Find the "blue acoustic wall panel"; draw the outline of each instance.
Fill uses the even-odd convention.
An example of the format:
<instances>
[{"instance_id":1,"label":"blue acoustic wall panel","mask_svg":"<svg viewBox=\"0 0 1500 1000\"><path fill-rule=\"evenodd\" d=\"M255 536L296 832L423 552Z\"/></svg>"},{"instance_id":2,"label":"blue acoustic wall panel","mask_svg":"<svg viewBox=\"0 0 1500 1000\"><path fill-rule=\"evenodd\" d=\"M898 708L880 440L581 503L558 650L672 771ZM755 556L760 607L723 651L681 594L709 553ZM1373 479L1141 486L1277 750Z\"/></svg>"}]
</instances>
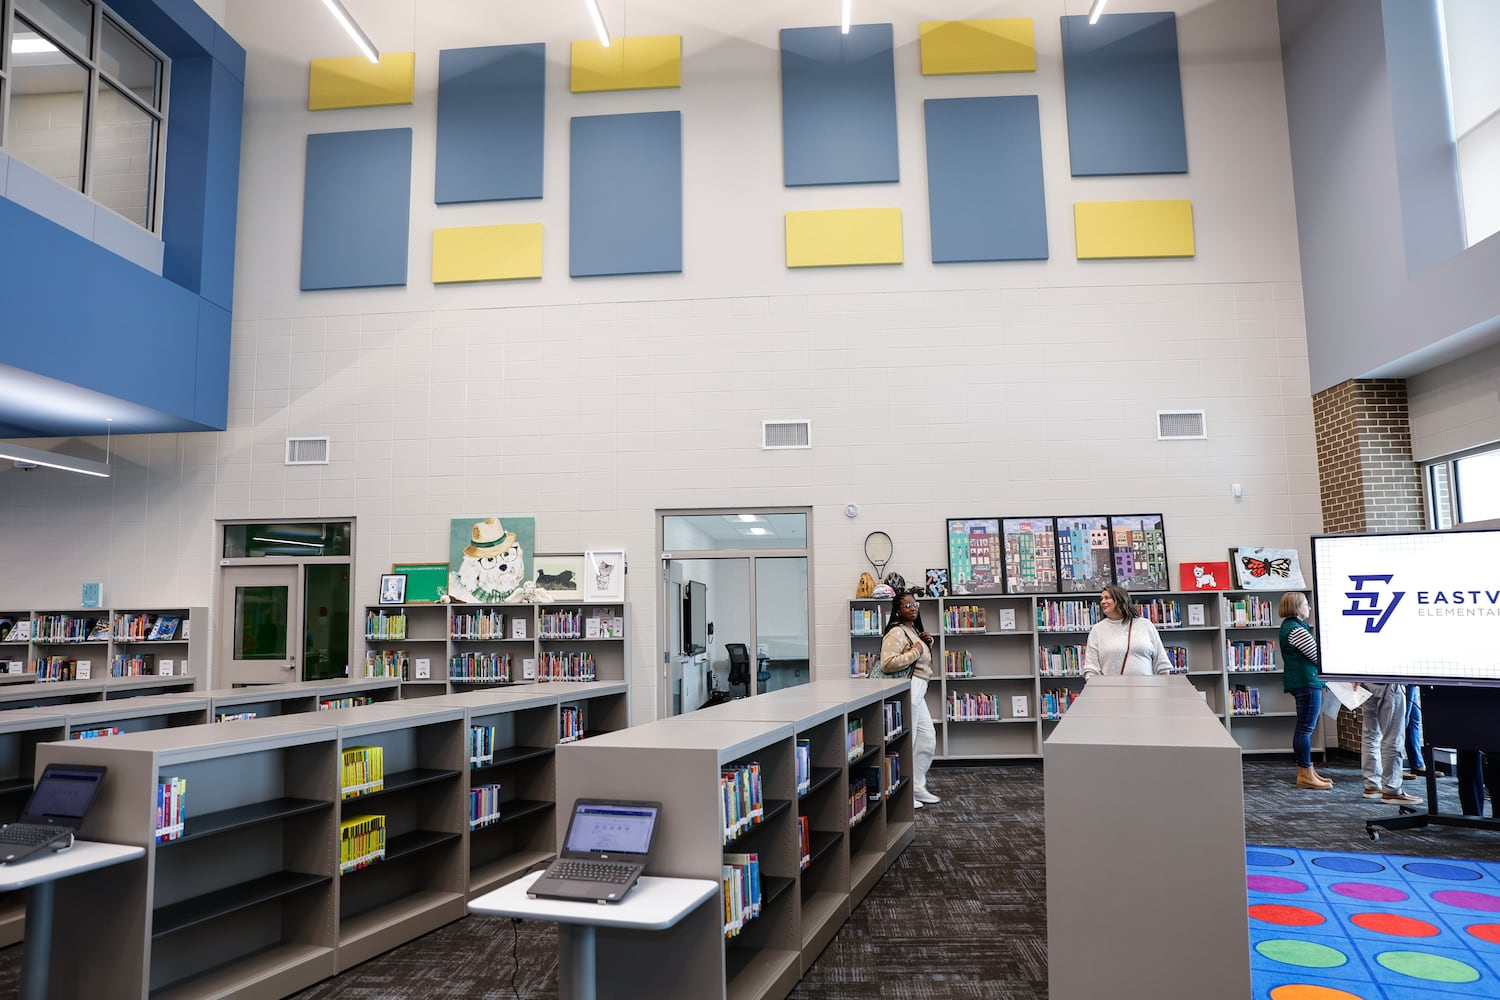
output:
<instances>
[{"instance_id":1,"label":"blue acoustic wall panel","mask_svg":"<svg viewBox=\"0 0 1500 1000\"><path fill-rule=\"evenodd\" d=\"M836 26L786 29L780 31L784 169L785 186L887 182L899 181L892 24L853 25L846 36Z\"/></svg>"},{"instance_id":2,"label":"blue acoustic wall panel","mask_svg":"<svg viewBox=\"0 0 1500 1000\"><path fill-rule=\"evenodd\" d=\"M307 143L303 221L301 288L305 290L406 285L408 257L412 134L411 128L309 134Z\"/></svg>"},{"instance_id":3,"label":"blue acoustic wall panel","mask_svg":"<svg viewBox=\"0 0 1500 1000\"><path fill-rule=\"evenodd\" d=\"M581 117L571 119L570 206L570 275L574 277L650 273L674 273L682 271L682 136L680 111Z\"/></svg>"},{"instance_id":4,"label":"blue acoustic wall panel","mask_svg":"<svg viewBox=\"0 0 1500 1000\"><path fill-rule=\"evenodd\" d=\"M1040 260L1048 258L1048 250L1038 97L1024 96L941 99L924 101L932 255L933 262Z\"/></svg>"},{"instance_id":5,"label":"blue acoustic wall panel","mask_svg":"<svg viewBox=\"0 0 1500 1000\"><path fill-rule=\"evenodd\" d=\"M1086 15L1061 17L1069 143L1073 176L1185 173L1188 169L1175 14L1171 13L1106 14L1091 26Z\"/></svg>"},{"instance_id":6,"label":"blue acoustic wall panel","mask_svg":"<svg viewBox=\"0 0 1500 1000\"><path fill-rule=\"evenodd\" d=\"M543 194L543 151L545 95L545 44L538 43L441 50L440 55L437 123L436 200L438 204L541 198Z\"/></svg>"}]
</instances>

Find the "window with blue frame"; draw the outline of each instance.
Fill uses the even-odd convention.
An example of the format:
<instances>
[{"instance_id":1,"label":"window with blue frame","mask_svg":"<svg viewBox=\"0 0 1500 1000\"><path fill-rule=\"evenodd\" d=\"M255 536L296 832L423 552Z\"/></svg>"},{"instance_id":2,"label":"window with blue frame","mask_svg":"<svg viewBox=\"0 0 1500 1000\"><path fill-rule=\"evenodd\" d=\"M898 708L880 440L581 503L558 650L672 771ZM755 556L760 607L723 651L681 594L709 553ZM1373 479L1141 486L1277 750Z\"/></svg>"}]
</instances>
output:
<instances>
[{"instance_id":1,"label":"window with blue frame","mask_svg":"<svg viewBox=\"0 0 1500 1000\"><path fill-rule=\"evenodd\" d=\"M162 166L164 161L169 60L135 32L110 8L93 0L0 0L0 147L2 151L150 231L159 232Z\"/></svg>"}]
</instances>

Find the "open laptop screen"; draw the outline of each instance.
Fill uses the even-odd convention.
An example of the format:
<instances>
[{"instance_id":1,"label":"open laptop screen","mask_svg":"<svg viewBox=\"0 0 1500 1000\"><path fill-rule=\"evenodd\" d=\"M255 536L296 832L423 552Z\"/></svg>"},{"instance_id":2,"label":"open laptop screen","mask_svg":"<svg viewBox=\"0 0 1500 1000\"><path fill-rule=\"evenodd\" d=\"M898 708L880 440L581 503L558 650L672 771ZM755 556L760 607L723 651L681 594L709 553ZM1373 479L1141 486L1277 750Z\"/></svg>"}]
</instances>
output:
<instances>
[{"instance_id":1,"label":"open laptop screen","mask_svg":"<svg viewBox=\"0 0 1500 1000\"><path fill-rule=\"evenodd\" d=\"M656 804L623 804L577 801L564 849L569 853L626 854L645 855L649 853L659 808Z\"/></svg>"},{"instance_id":2,"label":"open laptop screen","mask_svg":"<svg viewBox=\"0 0 1500 1000\"><path fill-rule=\"evenodd\" d=\"M97 791L104 773L102 768L54 766L48 765L38 782L28 803L23 819L30 821L52 819L80 825Z\"/></svg>"}]
</instances>

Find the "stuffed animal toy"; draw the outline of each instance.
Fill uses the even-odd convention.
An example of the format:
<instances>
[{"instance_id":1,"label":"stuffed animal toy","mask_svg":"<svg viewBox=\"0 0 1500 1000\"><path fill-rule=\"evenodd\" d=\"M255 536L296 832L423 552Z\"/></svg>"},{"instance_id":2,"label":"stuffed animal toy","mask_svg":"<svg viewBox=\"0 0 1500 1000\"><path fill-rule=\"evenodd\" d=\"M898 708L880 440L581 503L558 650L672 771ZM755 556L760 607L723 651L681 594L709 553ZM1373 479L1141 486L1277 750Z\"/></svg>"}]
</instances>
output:
<instances>
[{"instance_id":1,"label":"stuffed animal toy","mask_svg":"<svg viewBox=\"0 0 1500 1000\"><path fill-rule=\"evenodd\" d=\"M508 596L505 603L527 603L536 604L553 602L553 596L549 591L538 588L534 582L528 581L522 584Z\"/></svg>"}]
</instances>

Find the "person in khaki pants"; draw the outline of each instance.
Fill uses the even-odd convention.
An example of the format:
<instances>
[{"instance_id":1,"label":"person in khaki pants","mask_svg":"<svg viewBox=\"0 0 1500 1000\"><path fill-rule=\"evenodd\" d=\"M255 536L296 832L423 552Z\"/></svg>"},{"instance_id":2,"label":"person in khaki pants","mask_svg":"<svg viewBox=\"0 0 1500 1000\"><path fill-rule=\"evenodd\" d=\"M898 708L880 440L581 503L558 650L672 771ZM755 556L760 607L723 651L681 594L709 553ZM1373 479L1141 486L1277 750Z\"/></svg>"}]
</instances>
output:
<instances>
[{"instance_id":1,"label":"person in khaki pants","mask_svg":"<svg viewBox=\"0 0 1500 1000\"><path fill-rule=\"evenodd\" d=\"M1401 745L1405 726L1406 696L1404 684L1363 683L1371 695L1362 706L1362 748L1361 759L1364 782L1364 797L1398 805L1418 803L1423 800L1402 791L1403 773L1401 755Z\"/></svg>"}]
</instances>

